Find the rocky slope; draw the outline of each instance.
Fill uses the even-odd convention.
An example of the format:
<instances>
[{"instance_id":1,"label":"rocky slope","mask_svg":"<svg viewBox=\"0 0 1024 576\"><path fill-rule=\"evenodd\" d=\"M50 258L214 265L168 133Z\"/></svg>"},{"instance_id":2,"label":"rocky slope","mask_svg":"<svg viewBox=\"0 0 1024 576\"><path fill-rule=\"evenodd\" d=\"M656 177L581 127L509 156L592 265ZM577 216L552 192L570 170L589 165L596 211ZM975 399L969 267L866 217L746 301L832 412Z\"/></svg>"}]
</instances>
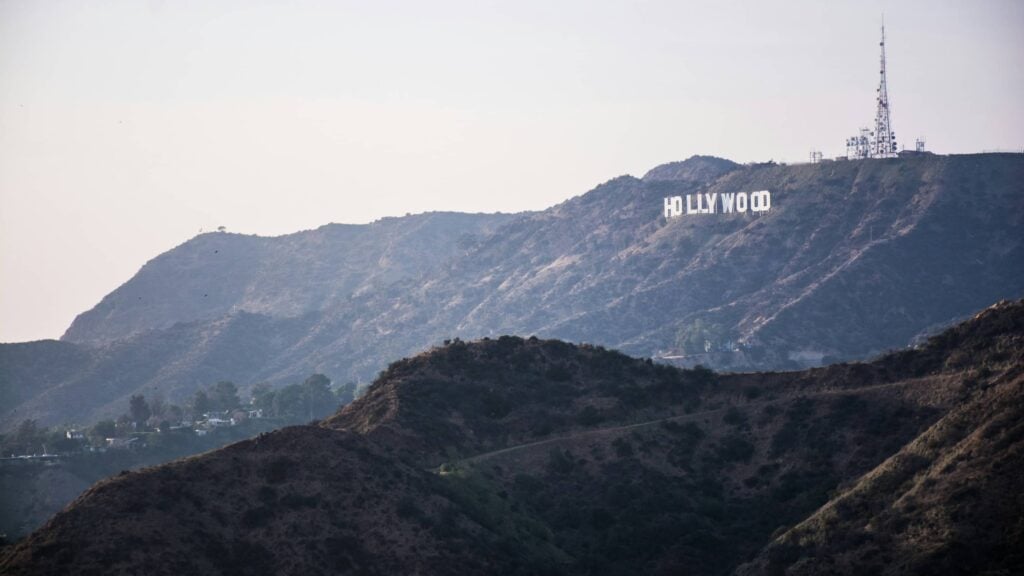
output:
<instances>
[{"instance_id":1,"label":"rocky slope","mask_svg":"<svg viewBox=\"0 0 1024 576\"><path fill-rule=\"evenodd\" d=\"M216 319L237 311L287 318L346 304L352 297L382 288L402 279L422 277L459 254L464 254L476 236L489 234L513 216L498 214L429 213L401 218L386 218L367 225L329 224L316 229L278 237L263 237L224 233L204 233L148 262L131 280L108 295L94 308L78 316L61 339L73 343L100 344L123 339L148 330L169 328L177 323Z\"/></svg>"},{"instance_id":2,"label":"rocky slope","mask_svg":"<svg viewBox=\"0 0 1024 576\"><path fill-rule=\"evenodd\" d=\"M920 348L892 354L867 364L843 364L795 373L717 374L703 369L680 370L595 347L510 337L467 343L458 341L389 366L365 396L318 426L290 428L200 456L112 479L97 485L32 536L0 553L0 571L11 574L166 573L318 574L433 573L614 574L756 574L865 573L1018 573L1024 566L1018 552L1024 506L1015 489L1024 456L1019 413L1024 394L1024 302L998 304Z\"/></svg>"},{"instance_id":3,"label":"rocky slope","mask_svg":"<svg viewBox=\"0 0 1024 576\"><path fill-rule=\"evenodd\" d=\"M122 405L129 394L158 389L171 401L180 401L198 386L216 380L285 382L316 371L338 380L369 380L390 359L409 355L454 336L469 339L508 333L597 343L636 355L668 357L685 365L701 364L737 370L791 368L846 358L864 358L905 345L921 333L968 315L994 301L1024 295L1024 244L1018 231L1024 223L1024 154L986 154L837 162L795 166L742 165L703 156L655 168L642 179L623 176L542 212L493 218L437 215L399 219L364 227L330 227L292 237L265 239L219 234L202 236L154 260L131 280L74 322L64 340L86 346L74 353L92 358L89 367L68 378L31 375L24 381L0 374L0 388L21 399L0 415L0 424L8 428L27 416L46 423L93 420ZM672 195L729 193L771 190L771 212L663 217L663 199ZM9 348L0 345L0 366L21 363ZM74 411L58 399L77 398Z\"/></svg>"}]
</instances>

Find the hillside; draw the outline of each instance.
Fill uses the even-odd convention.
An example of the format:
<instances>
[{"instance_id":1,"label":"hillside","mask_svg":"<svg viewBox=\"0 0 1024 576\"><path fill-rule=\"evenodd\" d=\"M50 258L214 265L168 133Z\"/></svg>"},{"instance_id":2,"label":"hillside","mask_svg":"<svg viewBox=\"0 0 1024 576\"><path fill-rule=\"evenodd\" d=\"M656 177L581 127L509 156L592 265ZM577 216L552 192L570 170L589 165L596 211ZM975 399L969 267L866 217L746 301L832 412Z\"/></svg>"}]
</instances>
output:
<instances>
[{"instance_id":1,"label":"hillside","mask_svg":"<svg viewBox=\"0 0 1024 576\"><path fill-rule=\"evenodd\" d=\"M224 233L205 233L150 261L134 277L77 318L60 342L47 341L0 345L0 430L9 430L28 417L47 425L66 422L86 424L117 415L130 394L159 392L181 403L199 387L222 379L247 384L266 378L267 362L296 345L303 346L304 337L320 319L315 312L330 306L342 306L356 295L427 273L470 247L478 235L485 235L513 216L498 214L429 213L401 218L388 218L363 226L330 224L314 230L273 238ZM301 366L288 366L278 380L303 375Z\"/></svg>"},{"instance_id":2,"label":"hillside","mask_svg":"<svg viewBox=\"0 0 1024 576\"><path fill-rule=\"evenodd\" d=\"M479 534L485 531L466 517L462 507L444 494L435 475L391 459L357 435L311 427L298 427L281 430L202 456L135 473L126 473L96 485L29 539L33 544L16 547L0 563L0 571L6 574L51 573L75 574L144 572L148 574L311 574L340 573L367 574L422 573L434 574L489 573L496 562L506 561L509 554ZM421 514L458 519L462 525L432 525ZM465 544L450 539L456 534L468 540Z\"/></svg>"},{"instance_id":3,"label":"hillside","mask_svg":"<svg viewBox=\"0 0 1024 576\"><path fill-rule=\"evenodd\" d=\"M467 340L508 333L596 343L636 355L735 370L791 369L844 359L862 359L905 346L921 334L949 324L997 300L1024 296L1024 247L1019 231L1024 222L1024 154L982 154L836 162L793 166L766 164L743 166L721 159L698 157L653 168L642 180L625 175L542 212L499 217L436 215L395 219L363 227L332 226L279 239L205 234L151 261L138 275L75 321L64 338L92 362L69 377L32 375L17 381L0 372L0 389L14 389L17 402L0 415L0 425L8 429L29 416L42 422L89 421L108 415L131 394L156 389L178 403L199 385L224 378L245 385L258 381L282 383L316 371L340 381L368 381L392 358L407 356L456 336ZM772 211L664 218L663 199L672 195L733 193L771 190ZM0 345L0 363L12 365L22 359ZM74 412L60 399L77 398Z\"/></svg>"},{"instance_id":4,"label":"hillside","mask_svg":"<svg viewBox=\"0 0 1024 576\"><path fill-rule=\"evenodd\" d=\"M1024 500L1017 485L1024 472L1024 317L1004 311L991 311L982 326L967 324L965 334L947 333L957 351L946 359L946 369L960 369L967 387L961 399L933 425L869 473L849 485L807 519L781 534L752 562L740 568L739 574L784 573L794 576L826 573L835 574L900 574L1015 573L1024 568L1024 553L1019 546L1024 540ZM1009 338L997 336L992 329L1017 336Z\"/></svg>"},{"instance_id":5,"label":"hillside","mask_svg":"<svg viewBox=\"0 0 1024 576\"><path fill-rule=\"evenodd\" d=\"M420 277L467 250L475 236L488 234L513 216L498 214L467 214L438 212L398 218L387 218L365 225L328 224L320 228L277 237L264 237L227 233L205 233L148 262L132 279L111 293L92 309L77 316L61 340L95 345L122 339L150 330L168 328L178 323L221 318L229 313L242 312L285 318L342 305L355 295L380 289L402 279Z\"/></svg>"},{"instance_id":6,"label":"hillside","mask_svg":"<svg viewBox=\"0 0 1024 576\"><path fill-rule=\"evenodd\" d=\"M914 350L890 354L870 363L843 364L793 373L718 374L704 369L681 370L596 347L512 337L448 344L391 365L361 398L318 426L290 428L196 457L114 478L95 486L36 533L0 554L0 571L11 574L161 573L418 573L703 574L863 573L876 567L900 574L1013 573L1024 567L1014 545L1020 542L1024 502L1013 488L1022 468L1020 408L1024 395L1024 302L998 304Z\"/></svg>"}]
</instances>

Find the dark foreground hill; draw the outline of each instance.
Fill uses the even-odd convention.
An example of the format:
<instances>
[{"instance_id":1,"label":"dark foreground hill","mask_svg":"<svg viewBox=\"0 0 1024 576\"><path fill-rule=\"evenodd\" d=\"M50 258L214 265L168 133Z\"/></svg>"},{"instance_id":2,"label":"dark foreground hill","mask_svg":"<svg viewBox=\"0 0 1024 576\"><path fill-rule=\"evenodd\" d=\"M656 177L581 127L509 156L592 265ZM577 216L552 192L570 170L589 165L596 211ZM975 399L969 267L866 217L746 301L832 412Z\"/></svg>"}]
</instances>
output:
<instances>
[{"instance_id":1,"label":"dark foreground hill","mask_svg":"<svg viewBox=\"0 0 1024 576\"><path fill-rule=\"evenodd\" d=\"M131 394L158 394L180 404L199 387L218 381L287 383L318 371L340 381L368 381L391 359L407 356L456 335L466 340L508 333L599 343L638 356L670 357L683 364L742 370L789 369L876 355L971 314L999 299L1024 297L1024 154L983 154L837 162L798 166L742 165L703 156L654 168L643 179L623 176L542 212L514 215L432 214L391 219L364 226L333 226L273 239L223 234L204 234L151 261L133 278L75 320L59 349L53 343L0 345L0 430L10 429L27 417L46 425L64 422L88 423L116 415ZM676 195L719 194L770 190L771 211L664 218L664 198ZM37 369L57 354L53 368Z\"/></svg>"},{"instance_id":2,"label":"dark foreground hill","mask_svg":"<svg viewBox=\"0 0 1024 576\"><path fill-rule=\"evenodd\" d=\"M719 374L703 369L681 370L595 347L510 337L448 345L391 365L365 396L320 425L286 429L196 457L110 479L95 486L36 533L1 553L0 572L7 574L395 574L682 574L1011 574L1024 570L1024 502L1015 486L1024 473L1024 302L999 304L917 348L875 360L791 373Z\"/></svg>"}]
</instances>

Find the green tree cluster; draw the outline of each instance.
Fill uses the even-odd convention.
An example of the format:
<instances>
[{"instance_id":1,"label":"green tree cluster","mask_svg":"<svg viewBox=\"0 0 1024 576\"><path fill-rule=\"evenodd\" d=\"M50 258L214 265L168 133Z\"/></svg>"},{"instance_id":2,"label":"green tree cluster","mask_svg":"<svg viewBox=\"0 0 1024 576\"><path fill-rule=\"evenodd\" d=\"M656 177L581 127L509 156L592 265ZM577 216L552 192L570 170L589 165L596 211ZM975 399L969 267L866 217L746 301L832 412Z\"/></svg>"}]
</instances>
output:
<instances>
[{"instance_id":1,"label":"green tree cluster","mask_svg":"<svg viewBox=\"0 0 1024 576\"><path fill-rule=\"evenodd\" d=\"M146 425L146 423L152 414L150 407L143 395L131 395L129 403L129 413L133 422L135 423L137 429L143 429Z\"/></svg>"},{"instance_id":2,"label":"green tree cluster","mask_svg":"<svg viewBox=\"0 0 1024 576\"><path fill-rule=\"evenodd\" d=\"M725 335L725 330L721 325L705 321L699 318L678 330L676 337L676 347L686 354L698 354L706 352L705 347L708 342L713 346L720 344Z\"/></svg>"},{"instance_id":3,"label":"green tree cluster","mask_svg":"<svg viewBox=\"0 0 1024 576\"><path fill-rule=\"evenodd\" d=\"M81 448L81 442L67 438L64 429L59 427L48 429L40 427L34 419L26 419L21 422L14 432L6 435L0 435L0 455L5 457L40 454L55 454L73 451Z\"/></svg>"},{"instance_id":4,"label":"green tree cluster","mask_svg":"<svg viewBox=\"0 0 1024 576\"><path fill-rule=\"evenodd\" d=\"M252 406L263 410L264 416L302 422L323 418L334 413L340 405L351 401L355 393L355 385L349 382L333 392L331 388L331 380L323 374L313 374L301 383L292 384L276 390L272 389L269 384L257 384L252 391Z\"/></svg>"},{"instance_id":5,"label":"green tree cluster","mask_svg":"<svg viewBox=\"0 0 1024 576\"><path fill-rule=\"evenodd\" d=\"M190 401L189 406L193 418L197 419L210 412L218 412L232 410L241 407L241 401L238 395L238 386L233 382L224 380L216 383L206 389L197 390Z\"/></svg>"}]
</instances>

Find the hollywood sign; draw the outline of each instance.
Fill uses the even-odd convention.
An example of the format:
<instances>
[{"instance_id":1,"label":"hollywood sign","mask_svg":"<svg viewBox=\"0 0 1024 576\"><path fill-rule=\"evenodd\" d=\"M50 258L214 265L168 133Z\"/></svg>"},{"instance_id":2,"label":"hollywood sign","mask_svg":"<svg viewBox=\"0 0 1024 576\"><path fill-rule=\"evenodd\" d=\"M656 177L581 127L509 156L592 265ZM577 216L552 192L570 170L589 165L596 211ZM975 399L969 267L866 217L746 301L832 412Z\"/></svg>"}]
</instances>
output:
<instances>
[{"instance_id":1,"label":"hollywood sign","mask_svg":"<svg viewBox=\"0 0 1024 576\"><path fill-rule=\"evenodd\" d=\"M771 193L767 191L754 191L756 192L722 193L707 193L689 194L685 196L685 204L683 196L664 197L664 214L666 218L678 217L683 215L728 213L765 212L769 211L771 207Z\"/></svg>"}]
</instances>

